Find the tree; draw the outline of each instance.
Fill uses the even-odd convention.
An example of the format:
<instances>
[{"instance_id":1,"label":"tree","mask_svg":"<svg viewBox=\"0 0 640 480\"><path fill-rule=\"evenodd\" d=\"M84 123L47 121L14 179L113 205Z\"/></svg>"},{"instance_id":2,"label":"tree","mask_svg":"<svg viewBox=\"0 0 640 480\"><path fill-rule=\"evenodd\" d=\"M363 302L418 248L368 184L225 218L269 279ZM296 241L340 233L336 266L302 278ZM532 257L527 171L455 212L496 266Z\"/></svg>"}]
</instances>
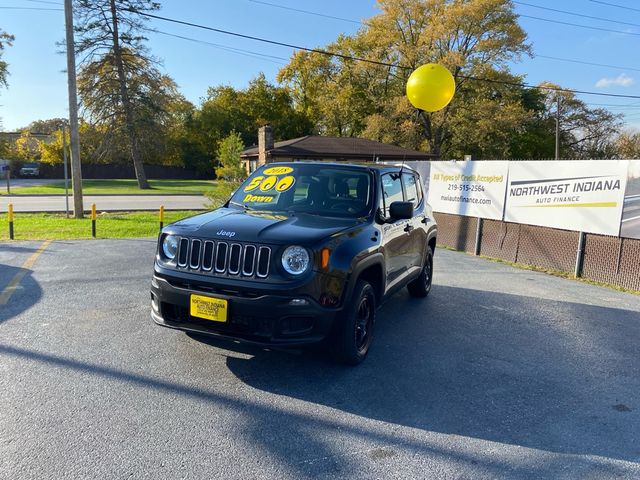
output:
<instances>
[{"instance_id":1,"label":"tree","mask_svg":"<svg viewBox=\"0 0 640 480\"><path fill-rule=\"evenodd\" d=\"M554 90L562 87L550 82L542 82L539 86L550 87L542 90L544 108L539 118L548 128L553 128L552 138L555 138L555 120L557 116L557 110L558 98L560 102L560 158L591 159L597 159L612 158L616 156L614 140L621 127L621 115L615 114L603 108L591 108L571 92Z\"/></svg>"},{"instance_id":2,"label":"tree","mask_svg":"<svg viewBox=\"0 0 640 480\"><path fill-rule=\"evenodd\" d=\"M640 132L625 131L619 134L615 141L618 157L624 159L640 159Z\"/></svg>"},{"instance_id":3,"label":"tree","mask_svg":"<svg viewBox=\"0 0 640 480\"><path fill-rule=\"evenodd\" d=\"M8 70L8 66L7 62L3 61L2 58L3 51L6 46L11 46L15 38L11 35L1 29L0 30L0 87L7 87L8 85L7 78L9 74ZM3 141L0 141L0 154L3 154L7 149L7 143ZM0 118L0 127L2 124Z\"/></svg>"},{"instance_id":4,"label":"tree","mask_svg":"<svg viewBox=\"0 0 640 480\"><path fill-rule=\"evenodd\" d=\"M139 188L144 189L149 188L140 153L140 117L136 117L137 100L148 99L149 95L143 95L153 91L151 86L143 83L132 85L133 79L145 79L157 77L156 72L151 69L157 62L146 55L144 44L145 38L141 33L145 28L145 19L135 12L157 11L161 6L155 2L144 0L76 0L76 10L78 18L75 29L78 35L77 53L85 55L81 61L81 68L87 76L95 78L94 86L103 92L100 100L95 96L93 105L111 105L112 111L99 111L99 115L109 114L112 119L121 118L128 138L128 148L135 170ZM137 92L143 96L137 97Z\"/></svg>"},{"instance_id":5,"label":"tree","mask_svg":"<svg viewBox=\"0 0 640 480\"><path fill-rule=\"evenodd\" d=\"M131 104L131 118L133 122L137 158L141 161L156 161L165 154L169 127L173 122L173 114L187 101L178 93L176 83L169 77L160 73L147 58L128 54L123 57L123 64L127 73L128 97ZM121 107L121 97L119 93L119 79L112 53L108 53L101 58L82 66L78 78L78 86L87 120L94 125L108 127L107 153L113 162L117 163L131 154L131 138L127 116Z\"/></svg>"},{"instance_id":6,"label":"tree","mask_svg":"<svg viewBox=\"0 0 640 480\"><path fill-rule=\"evenodd\" d=\"M167 152L166 157L169 164L193 169L202 174L210 174L213 169L213 159L215 155L215 149L209 149L209 143L204 139L209 136L209 131L203 129L203 124L200 118L200 114L196 107L189 102L185 102L180 108L176 108L171 126L168 130L167 139Z\"/></svg>"},{"instance_id":7,"label":"tree","mask_svg":"<svg viewBox=\"0 0 640 480\"><path fill-rule=\"evenodd\" d=\"M4 50L7 46L11 46L15 38L15 37L0 29L0 86L8 87L7 81L8 71L8 65L5 61L1 60L2 55Z\"/></svg>"},{"instance_id":8,"label":"tree","mask_svg":"<svg viewBox=\"0 0 640 480\"><path fill-rule=\"evenodd\" d=\"M304 114L295 110L292 97L287 89L276 86L267 81L265 76L261 73L254 79L250 81L246 89L237 90L229 86L209 87L207 97L200 108L200 117L204 127L212 136L209 140L216 143L234 131L240 134L245 144L255 143L257 139L257 129L266 123L272 126L275 139L287 139L302 136L311 132L312 126Z\"/></svg>"},{"instance_id":9,"label":"tree","mask_svg":"<svg viewBox=\"0 0 640 480\"><path fill-rule=\"evenodd\" d=\"M33 138L30 132L26 130L23 130L20 136L13 142L6 145L3 155L10 160L10 168L13 175L17 175L22 165L26 162L40 161L40 152L37 138Z\"/></svg>"},{"instance_id":10,"label":"tree","mask_svg":"<svg viewBox=\"0 0 640 480\"><path fill-rule=\"evenodd\" d=\"M45 142L39 141L38 144L41 161L50 164L61 164L63 160L63 146L64 144L62 134L62 130L59 130L54 133L54 141L50 142ZM70 141L68 131L65 131L66 139L66 145L68 146Z\"/></svg>"},{"instance_id":11,"label":"tree","mask_svg":"<svg viewBox=\"0 0 640 480\"><path fill-rule=\"evenodd\" d=\"M203 172L209 172L216 167L215 162L220 142L233 132L237 133L245 145L256 144L258 128L266 123L272 125L275 140L295 138L312 133L313 125L305 114L295 109L293 100L288 89L276 86L267 81L264 75L260 73L244 90L222 85L209 88L206 97L198 108L190 106L180 110L175 119L182 119L182 123L176 122L170 132L169 146L171 161Z\"/></svg>"},{"instance_id":12,"label":"tree","mask_svg":"<svg viewBox=\"0 0 640 480\"><path fill-rule=\"evenodd\" d=\"M234 182L238 182L246 178L247 174L246 170L243 165L240 156L245 147L240 134L233 131L221 141L218 150L218 159L221 165L216 171L216 176Z\"/></svg>"},{"instance_id":13,"label":"tree","mask_svg":"<svg viewBox=\"0 0 640 480\"><path fill-rule=\"evenodd\" d=\"M416 121L415 112L402 99L407 78L414 69L423 64L433 62L446 66L453 73L458 90L452 102L442 111L425 115L421 131L428 151L438 157L450 156L466 149L454 143L466 129L462 126L480 125L485 129L475 134L474 147L484 152L486 141L494 142L487 150L493 152L508 152L508 138L500 138L501 145L495 144L494 133L502 131L501 127L512 126L528 115L521 103L518 90L495 81L518 82L518 78L508 74L508 63L531 51L524 32L519 25L511 0L378 0L379 14L368 20L353 37L342 36L324 49L348 57L366 58L378 64L372 64L339 57L328 57L319 53L297 52L286 67L280 71L278 78L292 90L298 108L307 111L321 131L339 135L378 135L384 131L393 138L404 139L415 146L417 132L407 123ZM488 82L480 83L474 78L488 78ZM491 122L497 111L500 115L496 122Z\"/></svg>"},{"instance_id":14,"label":"tree","mask_svg":"<svg viewBox=\"0 0 640 480\"><path fill-rule=\"evenodd\" d=\"M67 119L59 118L51 118L53 119L37 120L30 123L25 129L32 133L51 134L61 129L62 124L66 125L69 121Z\"/></svg>"},{"instance_id":15,"label":"tree","mask_svg":"<svg viewBox=\"0 0 640 480\"><path fill-rule=\"evenodd\" d=\"M511 137L510 148L512 159L549 159L554 158L555 152L555 121L546 109L545 98L545 91L538 88L526 88L521 91L522 104L530 114Z\"/></svg>"},{"instance_id":16,"label":"tree","mask_svg":"<svg viewBox=\"0 0 640 480\"><path fill-rule=\"evenodd\" d=\"M364 131L368 115L384 115L383 111L388 105L387 101L391 99L389 73L387 68L369 64L361 65L352 60L315 53L300 51L293 54L290 63L278 72L278 81L284 84L291 93L296 109L312 121L315 130L324 135L337 136L358 136ZM334 43L328 46L325 50L347 56L366 56L375 52L368 52L365 40L361 37L340 36Z\"/></svg>"}]
</instances>

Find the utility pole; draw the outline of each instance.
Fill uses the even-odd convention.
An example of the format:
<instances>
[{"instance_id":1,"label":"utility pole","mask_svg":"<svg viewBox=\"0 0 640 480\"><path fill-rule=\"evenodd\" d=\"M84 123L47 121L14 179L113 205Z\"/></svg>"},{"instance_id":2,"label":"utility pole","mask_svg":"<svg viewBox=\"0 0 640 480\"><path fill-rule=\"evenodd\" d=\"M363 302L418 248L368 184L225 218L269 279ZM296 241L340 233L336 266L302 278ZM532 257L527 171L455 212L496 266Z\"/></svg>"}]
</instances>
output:
<instances>
[{"instance_id":1,"label":"utility pole","mask_svg":"<svg viewBox=\"0 0 640 480\"><path fill-rule=\"evenodd\" d=\"M556 98L556 124L555 147L555 159L559 161L560 131L560 97L557 93Z\"/></svg>"},{"instance_id":2,"label":"utility pole","mask_svg":"<svg viewBox=\"0 0 640 480\"><path fill-rule=\"evenodd\" d=\"M76 76L75 53L72 0L64 0L66 36L67 69L68 81L69 117L71 161L71 172L74 207L74 218L83 218L82 176L81 171L80 155L78 111Z\"/></svg>"}]
</instances>

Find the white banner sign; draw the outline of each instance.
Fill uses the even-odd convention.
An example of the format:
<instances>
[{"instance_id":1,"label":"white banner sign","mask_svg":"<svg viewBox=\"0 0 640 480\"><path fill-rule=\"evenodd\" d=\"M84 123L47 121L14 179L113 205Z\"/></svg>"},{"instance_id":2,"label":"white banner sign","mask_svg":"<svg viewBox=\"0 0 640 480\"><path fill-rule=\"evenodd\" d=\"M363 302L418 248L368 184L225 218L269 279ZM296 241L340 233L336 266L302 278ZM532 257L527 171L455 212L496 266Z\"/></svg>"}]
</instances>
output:
<instances>
[{"instance_id":1,"label":"white banner sign","mask_svg":"<svg viewBox=\"0 0 640 480\"><path fill-rule=\"evenodd\" d=\"M420 175L422 180L422 184L423 190L425 197L428 202L430 187L430 172L432 161L409 161L403 163L407 165L417 171Z\"/></svg>"},{"instance_id":2,"label":"white banner sign","mask_svg":"<svg viewBox=\"0 0 640 480\"><path fill-rule=\"evenodd\" d=\"M640 239L640 160L629 160L629 166L623 212L622 215L620 237Z\"/></svg>"},{"instance_id":3,"label":"white banner sign","mask_svg":"<svg viewBox=\"0 0 640 480\"><path fill-rule=\"evenodd\" d=\"M511 162L509 173L509 184L507 190L505 221L615 236L619 234L621 217L627 179L628 161L590 161L535 161Z\"/></svg>"},{"instance_id":4,"label":"white banner sign","mask_svg":"<svg viewBox=\"0 0 640 480\"><path fill-rule=\"evenodd\" d=\"M429 202L436 212L501 220L503 216L505 191L507 181L509 162L505 161L466 161L462 162L436 161L431 163L431 179L429 187Z\"/></svg>"}]
</instances>

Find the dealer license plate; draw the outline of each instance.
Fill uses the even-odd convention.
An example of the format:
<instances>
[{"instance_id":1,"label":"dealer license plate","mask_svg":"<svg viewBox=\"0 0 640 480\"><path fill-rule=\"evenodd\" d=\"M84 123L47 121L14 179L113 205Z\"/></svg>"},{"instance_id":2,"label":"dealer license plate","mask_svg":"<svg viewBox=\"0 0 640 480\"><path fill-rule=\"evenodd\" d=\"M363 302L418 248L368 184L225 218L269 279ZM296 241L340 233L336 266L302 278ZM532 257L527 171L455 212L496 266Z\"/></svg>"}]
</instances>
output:
<instances>
[{"instance_id":1,"label":"dealer license plate","mask_svg":"<svg viewBox=\"0 0 640 480\"><path fill-rule=\"evenodd\" d=\"M190 298L190 316L220 322L226 322L227 318L228 300L192 294Z\"/></svg>"}]
</instances>

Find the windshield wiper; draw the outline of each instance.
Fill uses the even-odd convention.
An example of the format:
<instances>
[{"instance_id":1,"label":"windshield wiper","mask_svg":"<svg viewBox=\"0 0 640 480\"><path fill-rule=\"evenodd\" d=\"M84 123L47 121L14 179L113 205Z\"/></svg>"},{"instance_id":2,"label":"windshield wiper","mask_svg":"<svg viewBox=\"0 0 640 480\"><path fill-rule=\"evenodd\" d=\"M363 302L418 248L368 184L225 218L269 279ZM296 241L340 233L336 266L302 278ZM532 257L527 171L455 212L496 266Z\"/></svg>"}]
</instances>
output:
<instances>
[{"instance_id":1,"label":"windshield wiper","mask_svg":"<svg viewBox=\"0 0 640 480\"><path fill-rule=\"evenodd\" d=\"M245 211L253 210L252 208L242 203L237 202L233 201L230 201L229 204L232 205L238 206L242 208Z\"/></svg>"}]
</instances>

